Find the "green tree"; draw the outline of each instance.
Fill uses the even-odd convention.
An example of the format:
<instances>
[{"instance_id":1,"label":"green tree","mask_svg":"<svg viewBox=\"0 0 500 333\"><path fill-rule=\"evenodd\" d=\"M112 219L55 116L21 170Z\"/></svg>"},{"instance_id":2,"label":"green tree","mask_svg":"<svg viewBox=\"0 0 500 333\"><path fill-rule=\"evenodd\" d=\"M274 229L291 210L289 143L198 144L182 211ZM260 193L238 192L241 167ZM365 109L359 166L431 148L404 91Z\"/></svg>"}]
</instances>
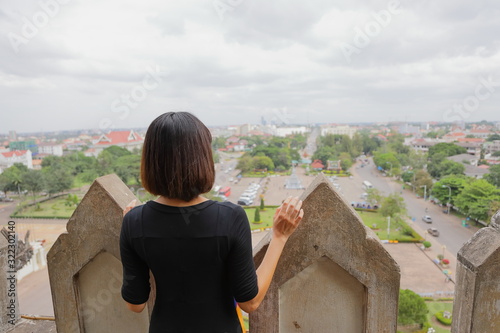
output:
<instances>
[{"instance_id":1,"label":"green tree","mask_svg":"<svg viewBox=\"0 0 500 333\"><path fill-rule=\"evenodd\" d=\"M264 156L254 156L252 160L253 167L256 169L266 169L269 171L275 170L274 169L274 164L270 157Z\"/></svg>"},{"instance_id":2,"label":"green tree","mask_svg":"<svg viewBox=\"0 0 500 333\"><path fill-rule=\"evenodd\" d=\"M477 179L465 184L463 189L455 199L455 206L461 211L471 217L477 219L484 221L487 221L492 203L496 201L500 201L500 190L483 179Z\"/></svg>"},{"instance_id":3,"label":"green tree","mask_svg":"<svg viewBox=\"0 0 500 333\"><path fill-rule=\"evenodd\" d=\"M500 140L500 134L492 134L494 135L490 135L486 140L487 141L491 141Z\"/></svg>"},{"instance_id":4,"label":"green tree","mask_svg":"<svg viewBox=\"0 0 500 333\"><path fill-rule=\"evenodd\" d=\"M296 149L302 149L306 147L307 143L307 136L302 134L295 134L290 137L291 142L290 143L290 147Z\"/></svg>"},{"instance_id":5,"label":"green tree","mask_svg":"<svg viewBox=\"0 0 500 333\"><path fill-rule=\"evenodd\" d=\"M431 158L436 154L441 153L445 155L447 157L465 153L468 151L463 147L459 146L452 143L439 143L435 145L431 147L430 147L428 152L429 158Z\"/></svg>"},{"instance_id":6,"label":"green tree","mask_svg":"<svg viewBox=\"0 0 500 333\"><path fill-rule=\"evenodd\" d=\"M366 201L372 205L378 204L378 203L382 202L383 197L384 198L378 189L374 188L369 188L371 189L367 189L367 199Z\"/></svg>"},{"instance_id":7,"label":"green tree","mask_svg":"<svg viewBox=\"0 0 500 333\"><path fill-rule=\"evenodd\" d=\"M97 160L97 171L100 176L102 176L113 172L113 163L117 157L112 154L111 152L104 150L98 155Z\"/></svg>"},{"instance_id":8,"label":"green tree","mask_svg":"<svg viewBox=\"0 0 500 333\"><path fill-rule=\"evenodd\" d=\"M438 133L434 131L431 131L427 133L426 136L426 137L431 138L436 138L440 135Z\"/></svg>"},{"instance_id":9,"label":"green tree","mask_svg":"<svg viewBox=\"0 0 500 333\"><path fill-rule=\"evenodd\" d=\"M432 195L442 203L448 203L448 201L453 205L456 197L463 189L467 181L466 177L462 175L450 175L445 177L444 177L439 181L434 184L432 188Z\"/></svg>"},{"instance_id":10,"label":"green tree","mask_svg":"<svg viewBox=\"0 0 500 333\"><path fill-rule=\"evenodd\" d=\"M45 186L47 191L50 195L64 191L70 189L72 186L74 177L65 169L61 166L53 165L54 166L47 167L42 169Z\"/></svg>"},{"instance_id":11,"label":"green tree","mask_svg":"<svg viewBox=\"0 0 500 333\"><path fill-rule=\"evenodd\" d=\"M399 298L398 311L398 324L401 325L418 324L423 325L427 320L427 314L429 311L425 303L424 299L414 292L408 289L400 290Z\"/></svg>"},{"instance_id":12,"label":"green tree","mask_svg":"<svg viewBox=\"0 0 500 333\"><path fill-rule=\"evenodd\" d=\"M401 134L395 133L391 133L394 135L389 136L387 145L391 150L392 151L398 154L402 154L406 155L410 152L410 147L405 145L404 146L404 141L405 137Z\"/></svg>"},{"instance_id":13,"label":"green tree","mask_svg":"<svg viewBox=\"0 0 500 333\"><path fill-rule=\"evenodd\" d=\"M406 206L403 197L398 193L393 193L382 199L382 205L380 209L380 213L385 217L398 218L406 214Z\"/></svg>"},{"instance_id":14,"label":"green tree","mask_svg":"<svg viewBox=\"0 0 500 333\"><path fill-rule=\"evenodd\" d=\"M350 154L345 152L344 152L340 154L339 158L341 162L341 164L342 170L347 171L353 164L352 158Z\"/></svg>"},{"instance_id":15,"label":"green tree","mask_svg":"<svg viewBox=\"0 0 500 333\"><path fill-rule=\"evenodd\" d=\"M260 203L260 210L264 210L265 208L264 202L264 198L262 196Z\"/></svg>"},{"instance_id":16,"label":"green tree","mask_svg":"<svg viewBox=\"0 0 500 333\"><path fill-rule=\"evenodd\" d=\"M212 140L212 148L216 151L220 148L225 148L226 146L226 142L227 138L225 137L213 137Z\"/></svg>"},{"instance_id":17,"label":"green tree","mask_svg":"<svg viewBox=\"0 0 500 333\"><path fill-rule=\"evenodd\" d=\"M464 174L465 170L465 166L461 163L449 160L444 160L446 161L441 162L438 167L438 173L437 177L441 178L442 177L449 175L459 175Z\"/></svg>"},{"instance_id":18,"label":"green tree","mask_svg":"<svg viewBox=\"0 0 500 333\"><path fill-rule=\"evenodd\" d=\"M20 194L21 191L24 190L23 178L23 174L29 170L24 165L19 163L15 163L14 165L4 170L4 171L0 176L0 183L4 192L11 191L16 191Z\"/></svg>"},{"instance_id":19,"label":"green tree","mask_svg":"<svg viewBox=\"0 0 500 333\"><path fill-rule=\"evenodd\" d=\"M427 171L423 170L418 170L415 175L415 181L413 185L415 186L415 190L418 194L422 196L426 190L426 195L429 196L432 190L433 184L432 178L431 177Z\"/></svg>"},{"instance_id":20,"label":"green tree","mask_svg":"<svg viewBox=\"0 0 500 333\"><path fill-rule=\"evenodd\" d=\"M120 157L114 161L112 167L114 172L121 178L123 182L127 184L129 179L132 178L136 181L137 184L140 184L140 167L141 157L137 155L128 154L130 155L124 155Z\"/></svg>"},{"instance_id":21,"label":"green tree","mask_svg":"<svg viewBox=\"0 0 500 333\"><path fill-rule=\"evenodd\" d=\"M102 151L105 151L111 154L113 157L118 158L123 156L132 154L130 151L125 148L117 146L111 146L106 148Z\"/></svg>"},{"instance_id":22,"label":"green tree","mask_svg":"<svg viewBox=\"0 0 500 333\"><path fill-rule=\"evenodd\" d=\"M336 155L335 149L333 147L329 146L322 146L316 150L312 157L312 161L313 160L319 159L325 165L327 165L327 161L330 160L334 160Z\"/></svg>"},{"instance_id":23,"label":"green tree","mask_svg":"<svg viewBox=\"0 0 500 333\"><path fill-rule=\"evenodd\" d=\"M33 202L35 202L36 197L36 193L42 191L45 184L42 172L39 170L28 170L27 172L22 175L22 180L24 185L26 189L32 193L33 198Z\"/></svg>"},{"instance_id":24,"label":"green tree","mask_svg":"<svg viewBox=\"0 0 500 333\"><path fill-rule=\"evenodd\" d=\"M500 151L497 151L493 153L492 156L497 157L499 157L500 155Z\"/></svg>"},{"instance_id":25,"label":"green tree","mask_svg":"<svg viewBox=\"0 0 500 333\"><path fill-rule=\"evenodd\" d=\"M376 137L372 137L367 133L361 133L361 136L363 148L362 151L366 154L371 154L379 148L382 144L380 140Z\"/></svg>"},{"instance_id":26,"label":"green tree","mask_svg":"<svg viewBox=\"0 0 500 333\"><path fill-rule=\"evenodd\" d=\"M248 172L252 171L254 169L253 162L251 155L247 154L245 154L238 160L237 169L238 169L245 173Z\"/></svg>"},{"instance_id":27,"label":"green tree","mask_svg":"<svg viewBox=\"0 0 500 333\"><path fill-rule=\"evenodd\" d=\"M414 170L411 170L403 172L401 176L402 180L406 183L411 182L409 183L413 183L413 179L415 174L415 172Z\"/></svg>"},{"instance_id":28,"label":"green tree","mask_svg":"<svg viewBox=\"0 0 500 333\"><path fill-rule=\"evenodd\" d=\"M411 166L414 170L418 170L424 168L428 161L428 156L427 154L422 152L416 151L412 149L409 153L408 156L409 163L407 165Z\"/></svg>"},{"instance_id":29,"label":"green tree","mask_svg":"<svg viewBox=\"0 0 500 333\"><path fill-rule=\"evenodd\" d=\"M260 212L259 208L257 206L255 209L254 218L254 222L259 222L261 221Z\"/></svg>"},{"instance_id":30,"label":"green tree","mask_svg":"<svg viewBox=\"0 0 500 333\"><path fill-rule=\"evenodd\" d=\"M489 182L491 184L497 187L500 187L500 164L498 165L494 165L489 168L489 173L485 175L484 176L483 178Z\"/></svg>"},{"instance_id":31,"label":"green tree","mask_svg":"<svg viewBox=\"0 0 500 333\"><path fill-rule=\"evenodd\" d=\"M374 163L378 166L382 167L384 170L388 171L395 168L400 168L400 164L394 153L390 152L388 153L376 153L374 156Z\"/></svg>"}]
</instances>

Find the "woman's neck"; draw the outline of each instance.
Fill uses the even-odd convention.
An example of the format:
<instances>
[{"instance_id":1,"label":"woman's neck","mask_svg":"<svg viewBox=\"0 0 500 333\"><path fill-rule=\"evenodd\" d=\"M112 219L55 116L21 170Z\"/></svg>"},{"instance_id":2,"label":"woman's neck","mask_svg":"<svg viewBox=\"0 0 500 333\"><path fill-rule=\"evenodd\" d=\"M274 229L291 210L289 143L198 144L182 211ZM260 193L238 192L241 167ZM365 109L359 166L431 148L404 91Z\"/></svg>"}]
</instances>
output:
<instances>
[{"instance_id":1,"label":"woman's neck","mask_svg":"<svg viewBox=\"0 0 500 333\"><path fill-rule=\"evenodd\" d=\"M168 198L163 196L159 196L155 201L161 204L167 205L170 206L182 207L191 206L201 203L208 200L208 199L201 196L199 196L189 201L185 201L180 199L172 198Z\"/></svg>"}]
</instances>

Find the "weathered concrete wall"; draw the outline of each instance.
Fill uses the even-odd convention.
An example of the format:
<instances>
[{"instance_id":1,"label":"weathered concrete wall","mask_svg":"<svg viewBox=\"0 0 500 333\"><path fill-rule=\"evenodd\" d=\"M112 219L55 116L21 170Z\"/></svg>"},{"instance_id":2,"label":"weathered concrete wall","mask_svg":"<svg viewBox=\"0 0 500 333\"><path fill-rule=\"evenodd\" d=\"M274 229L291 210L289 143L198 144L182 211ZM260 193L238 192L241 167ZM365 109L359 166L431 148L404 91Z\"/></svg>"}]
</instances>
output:
<instances>
[{"instance_id":1,"label":"weathered concrete wall","mask_svg":"<svg viewBox=\"0 0 500 333\"><path fill-rule=\"evenodd\" d=\"M300 272L281 286L279 292L280 323L279 332L301 332L300 328L317 332L363 332L365 319L366 289L359 281L327 257L323 257ZM333 313L330 306L333 299L344 306ZM344 320L348 318L353 320Z\"/></svg>"},{"instance_id":2,"label":"weathered concrete wall","mask_svg":"<svg viewBox=\"0 0 500 333\"><path fill-rule=\"evenodd\" d=\"M122 270L120 265L119 240L123 208L136 197L115 174L97 178L67 224L67 232L59 237L49 252L47 258L51 289L58 333L135 332L146 332L148 325L148 311L136 314L127 310L124 302L121 298L119 290L121 283ZM151 296L149 305L154 301Z\"/></svg>"},{"instance_id":3,"label":"weathered concrete wall","mask_svg":"<svg viewBox=\"0 0 500 333\"><path fill-rule=\"evenodd\" d=\"M365 227L353 209L334 191L329 182L323 175L319 175L301 197L305 214L302 224L289 240L281 257L268 293L264 301L258 310L250 315L250 329L251 333L304 332L364 332L371 333L396 332L400 275L399 266L386 251L371 230ZM254 260L257 267L262 260L271 237L265 237L254 250Z\"/></svg>"},{"instance_id":4,"label":"weathered concrete wall","mask_svg":"<svg viewBox=\"0 0 500 333\"><path fill-rule=\"evenodd\" d=\"M496 333L500 331L500 210L492 219L490 226L480 230L462 247L457 256L457 278L455 290L455 297L453 313L452 333Z\"/></svg>"},{"instance_id":5,"label":"weathered concrete wall","mask_svg":"<svg viewBox=\"0 0 500 333\"><path fill-rule=\"evenodd\" d=\"M8 279L13 274L9 273L10 270L8 264L8 242L2 234L0 234L0 310L0 332L4 332L13 327L18 317L18 311L19 307L17 301L17 295L12 295L12 290L17 293L16 283L16 279ZM14 282L14 289L10 288ZM12 299L15 303L10 303Z\"/></svg>"}]
</instances>

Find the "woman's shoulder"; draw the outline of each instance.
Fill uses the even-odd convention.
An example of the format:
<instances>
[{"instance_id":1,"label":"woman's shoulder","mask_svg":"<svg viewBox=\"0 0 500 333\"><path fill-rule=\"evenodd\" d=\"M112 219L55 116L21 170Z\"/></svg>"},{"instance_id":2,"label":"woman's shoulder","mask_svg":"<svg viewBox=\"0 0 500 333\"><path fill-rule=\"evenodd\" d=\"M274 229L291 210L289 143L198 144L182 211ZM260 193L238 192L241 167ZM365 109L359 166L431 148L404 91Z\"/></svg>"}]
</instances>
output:
<instances>
[{"instance_id":1,"label":"woman's shoulder","mask_svg":"<svg viewBox=\"0 0 500 333\"><path fill-rule=\"evenodd\" d=\"M236 204L229 201L221 202L216 201L215 204L219 206L222 211L225 211L229 213L233 213L244 212L244 210L241 206Z\"/></svg>"},{"instance_id":2,"label":"woman's shoulder","mask_svg":"<svg viewBox=\"0 0 500 333\"><path fill-rule=\"evenodd\" d=\"M132 224L136 223L141 220L140 219L142 215L142 210L144 206L144 204L141 205L133 207L127 214L126 213L123 219L123 224Z\"/></svg>"}]
</instances>

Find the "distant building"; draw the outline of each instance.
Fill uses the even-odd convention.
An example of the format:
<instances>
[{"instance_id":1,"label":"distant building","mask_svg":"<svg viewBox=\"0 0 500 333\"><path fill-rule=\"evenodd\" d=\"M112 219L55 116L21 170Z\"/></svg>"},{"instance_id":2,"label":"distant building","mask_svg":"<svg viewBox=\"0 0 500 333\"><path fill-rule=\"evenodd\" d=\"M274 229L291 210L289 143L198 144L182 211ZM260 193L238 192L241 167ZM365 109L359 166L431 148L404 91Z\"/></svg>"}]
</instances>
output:
<instances>
[{"instance_id":1,"label":"distant building","mask_svg":"<svg viewBox=\"0 0 500 333\"><path fill-rule=\"evenodd\" d=\"M464 172L466 176L481 179L484 175L489 173L489 167L483 165L479 166L469 165L465 164L465 172Z\"/></svg>"},{"instance_id":2,"label":"distant building","mask_svg":"<svg viewBox=\"0 0 500 333\"><path fill-rule=\"evenodd\" d=\"M307 127L303 126L297 126L293 127L276 127L274 131L274 135L281 137L284 137L295 134L304 134L308 132L308 131Z\"/></svg>"},{"instance_id":3,"label":"distant building","mask_svg":"<svg viewBox=\"0 0 500 333\"><path fill-rule=\"evenodd\" d=\"M447 142L451 142L458 141L458 139L461 139L466 137L466 134L463 132L452 132L448 133L442 137L443 141Z\"/></svg>"},{"instance_id":4,"label":"distant building","mask_svg":"<svg viewBox=\"0 0 500 333\"><path fill-rule=\"evenodd\" d=\"M456 155L447 157L447 159L452 161L464 164L470 165L477 166L479 160L479 156L477 156L469 154L460 154Z\"/></svg>"},{"instance_id":5,"label":"distant building","mask_svg":"<svg viewBox=\"0 0 500 333\"><path fill-rule=\"evenodd\" d=\"M481 138L469 138L465 137L467 138L460 138L457 140L458 142L475 143L484 143L485 141L485 139Z\"/></svg>"},{"instance_id":6,"label":"distant building","mask_svg":"<svg viewBox=\"0 0 500 333\"><path fill-rule=\"evenodd\" d=\"M327 161L327 170L337 171L341 171L342 169L341 165L341 161L339 160L335 161Z\"/></svg>"},{"instance_id":7,"label":"distant building","mask_svg":"<svg viewBox=\"0 0 500 333\"><path fill-rule=\"evenodd\" d=\"M468 154L479 156L480 156L481 151L482 143L468 142L456 142L453 144L460 146L464 148L466 148Z\"/></svg>"},{"instance_id":8,"label":"distant building","mask_svg":"<svg viewBox=\"0 0 500 333\"><path fill-rule=\"evenodd\" d=\"M428 152L430 147L431 147L440 142L436 141L432 141L423 139L417 139L410 142L410 145L414 150L424 152Z\"/></svg>"},{"instance_id":9,"label":"distant building","mask_svg":"<svg viewBox=\"0 0 500 333\"><path fill-rule=\"evenodd\" d=\"M0 153L0 174L6 169L12 166L16 163L21 163L30 169L33 169L32 156L32 152L29 150L24 150L20 151L12 151Z\"/></svg>"},{"instance_id":10,"label":"distant building","mask_svg":"<svg viewBox=\"0 0 500 333\"><path fill-rule=\"evenodd\" d=\"M357 131L357 129L348 125L323 125L321 128L321 135L324 136L328 134L339 135L346 135L352 138Z\"/></svg>"},{"instance_id":11,"label":"distant building","mask_svg":"<svg viewBox=\"0 0 500 333\"><path fill-rule=\"evenodd\" d=\"M29 150L34 154L38 153L38 148L34 140L26 140L22 141L13 141L9 142L9 149L10 151Z\"/></svg>"},{"instance_id":12,"label":"distant building","mask_svg":"<svg viewBox=\"0 0 500 333\"><path fill-rule=\"evenodd\" d=\"M487 138L495 133L490 130L486 129L473 129L469 131L468 134L472 135L477 138L487 139Z\"/></svg>"},{"instance_id":13,"label":"distant building","mask_svg":"<svg viewBox=\"0 0 500 333\"><path fill-rule=\"evenodd\" d=\"M65 147L61 144L57 144L43 143L38 145L38 153L41 154L45 154L57 156L63 156L63 147Z\"/></svg>"},{"instance_id":14,"label":"distant building","mask_svg":"<svg viewBox=\"0 0 500 333\"><path fill-rule=\"evenodd\" d=\"M137 149L141 149L144 141L144 138L137 133L132 130L127 131L113 131L106 134L102 134L94 143L91 148L95 148L93 156L98 156L100 152L109 147L113 146L117 146L128 149L130 151Z\"/></svg>"},{"instance_id":15,"label":"distant building","mask_svg":"<svg viewBox=\"0 0 500 333\"><path fill-rule=\"evenodd\" d=\"M18 139L17 132L12 130L10 131L9 132L9 141L18 141Z\"/></svg>"},{"instance_id":16,"label":"distant building","mask_svg":"<svg viewBox=\"0 0 500 333\"><path fill-rule=\"evenodd\" d=\"M410 125L408 124L404 124L398 128L398 132L401 134L405 135L410 134L414 136L420 136L420 134L421 130L419 126Z\"/></svg>"},{"instance_id":17,"label":"distant building","mask_svg":"<svg viewBox=\"0 0 500 333\"><path fill-rule=\"evenodd\" d=\"M311 168L314 170L323 170L325 167L321 160L317 159L315 160L311 163Z\"/></svg>"},{"instance_id":18,"label":"distant building","mask_svg":"<svg viewBox=\"0 0 500 333\"><path fill-rule=\"evenodd\" d=\"M496 153L494 152L500 151L500 140L493 140L495 141L487 142L484 145L486 151L491 154Z\"/></svg>"}]
</instances>

